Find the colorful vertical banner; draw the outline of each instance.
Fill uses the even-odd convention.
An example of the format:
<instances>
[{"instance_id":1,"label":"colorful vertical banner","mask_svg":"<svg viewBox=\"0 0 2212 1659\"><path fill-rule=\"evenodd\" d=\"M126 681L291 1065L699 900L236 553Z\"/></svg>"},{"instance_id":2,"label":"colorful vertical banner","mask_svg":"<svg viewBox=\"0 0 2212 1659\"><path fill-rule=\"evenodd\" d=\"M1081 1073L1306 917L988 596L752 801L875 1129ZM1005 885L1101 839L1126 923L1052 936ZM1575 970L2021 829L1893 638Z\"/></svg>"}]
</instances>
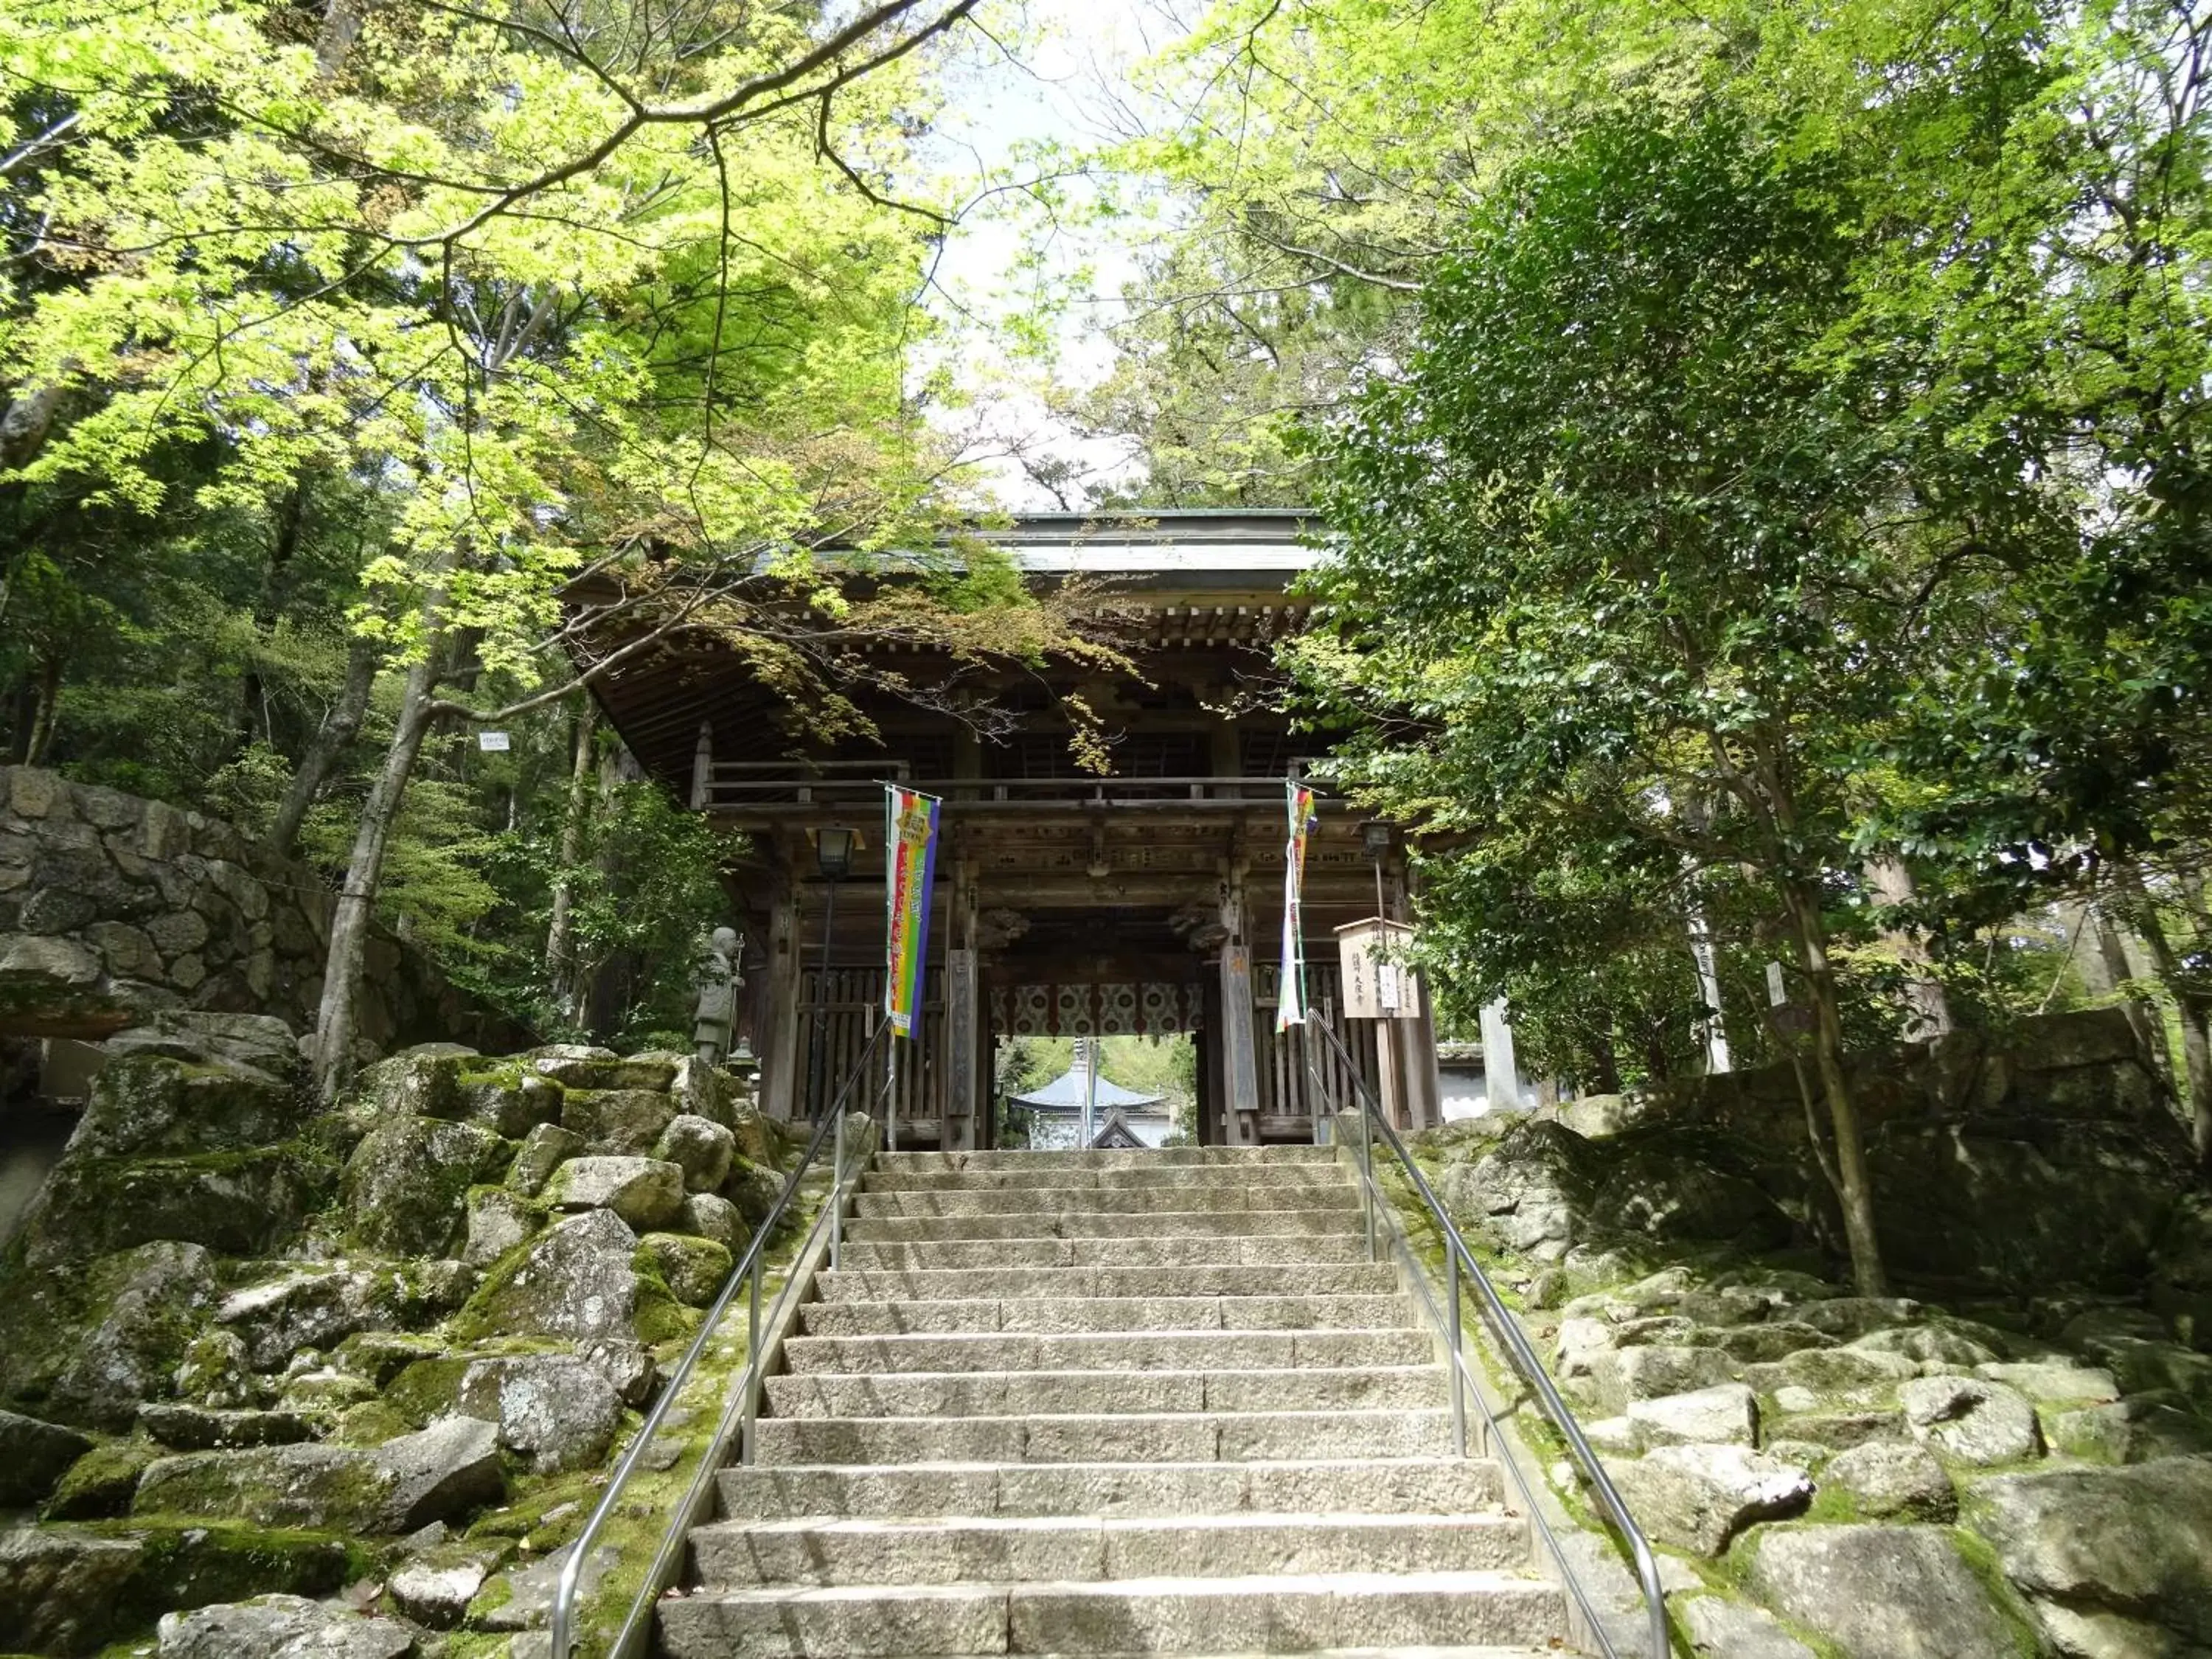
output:
<instances>
[{"instance_id":1,"label":"colorful vertical banner","mask_svg":"<svg viewBox=\"0 0 2212 1659\"><path fill-rule=\"evenodd\" d=\"M941 800L937 798L886 784L888 872L886 883L888 970L884 1012L896 1036L912 1038L921 1003Z\"/></svg>"},{"instance_id":2,"label":"colorful vertical banner","mask_svg":"<svg viewBox=\"0 0 2212 1659\"><path fill-rule=\"evenodd\" d=\"M1316 825L1313 790L1292 780L1286 783L1287 826L1282 941L1277 1026L1279 1032L1305 1022L1306 995L1301 911L1303 870L1310 835Z\"/></svg>"}]
</instances>

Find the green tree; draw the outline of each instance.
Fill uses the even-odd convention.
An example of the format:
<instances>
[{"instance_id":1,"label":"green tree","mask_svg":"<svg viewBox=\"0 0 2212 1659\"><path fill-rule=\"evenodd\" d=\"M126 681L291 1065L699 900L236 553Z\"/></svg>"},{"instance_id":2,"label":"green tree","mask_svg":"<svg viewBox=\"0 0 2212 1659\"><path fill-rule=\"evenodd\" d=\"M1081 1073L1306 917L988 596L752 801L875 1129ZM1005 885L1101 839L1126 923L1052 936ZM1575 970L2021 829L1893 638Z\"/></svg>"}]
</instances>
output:
<instances>
[{"instance_id":1,"label":"green tree","mask_svg":"<svg viewBox=\"0 0 2212 1659\"><path fill-rule=\"evenodd\" d=\"M869 630L949 643L957 659L1052 637L1032 622L994 635L985 612L1029 610L1018 583L991 585L972 556L966 577L858 606L842 597L844 575L923 518L946 459L921 434L905 375L921 320L913 303L944 218L913 157L933 105L928 64L977 0L890 0L830 18L811 9L617 8L585 26L568 11L329 8L306 42L290 10L258 0L202 0L129 21L33 0L0 27L0 72L11 102L0 217L15 255L0 301L0 452L18 501L143 520L234 515L269 526L272 549L226 613L246 622L236 706L252 706L295 594L289 551L319 504L346 495L357 544L338 599L354 643L319 660L309 729L246 735L297 764L245 766L235 781L267 803L272 842L288 846L340 758L366 726L382 741L344 852L316 1050L326 1091L354 1064L352 1006L368 927L394 845L434 850L402 817L409 782L459 726L520 722L679 631L744 652L830 718L852 717L833 693ZM459 949L481 848L463 839L416 873L445 869L445 945ZM57 696L52 650L29 663L28 742L44 749ZM44 583L50 634L64 626L66 585ZM35 574L26 556L10 556L7 596Z\"/></svg>"},{"instance_id":2,"label":"green tree","mask_svg":"<svg viewBox=\"0 0 2212 1659\"><path fill-rule=\"evenodd\" d=\"M1835 957L1839 903L1858 885L1859 762L1923 663L1911 597L1937 526L1900 536L1889 520L1918 482L1881 417L1887 386L1837 368L1819 349L1853 303L1847 182L1826 161L1794 161L1726 116L1670 125L1656 114L1602 121L1506 176L1425 289L1423 333L1401 377L1375 381L1350 418L1317 440L1339 556L1317 580L1327 628L1292 655L1324 704L1366 723L1339 752L1365 798L1421 831L1464 838L1427 871L1454 973L1480 995L1566 945L1552 911L1587 868L1638 885L1672 929L1685 925L1697 882L1749 888L1783 942L1814 1024L1811 1050L1833 1141L1843 1217L1857 1280L1871 1291L1883 1280L1855 1104L1844 1063L1845 1001Z\"/></svg>"}]
</instances>

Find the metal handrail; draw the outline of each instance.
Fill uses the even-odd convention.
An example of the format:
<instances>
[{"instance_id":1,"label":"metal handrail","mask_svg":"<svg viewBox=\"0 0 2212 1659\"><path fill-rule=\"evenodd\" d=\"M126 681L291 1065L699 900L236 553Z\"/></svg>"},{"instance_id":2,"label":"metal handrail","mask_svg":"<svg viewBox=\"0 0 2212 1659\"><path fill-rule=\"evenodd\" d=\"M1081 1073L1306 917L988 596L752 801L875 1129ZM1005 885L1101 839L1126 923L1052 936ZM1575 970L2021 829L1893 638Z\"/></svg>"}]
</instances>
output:
<instances>
[{"instance_id":1,"label":"metal handrail","mask_svg":"<svg viewBox=\"0 0 2212 1659\"><path fill-rule=\"evenodd\" d=\"M807 1240L825 1224L830 1226L833 1258L841 1241L847 1103L890 1025L884 1021L865 1045L767 1217L756 1227L745 1254L732 1270L609 1480L606 1490L578 1537L559 1577L549 1620L549 1649L554 1659L568 1659L575 1643L571 1630L583 1567L594 1543L742 1285L750 1285L749 1340L745 1363L726 1405L721 1428L726 1431L732 1410L742 1413L743 1462L750 1462L752 1431L763 1376L761 1290L767 1243L790 1207L826 1139L834 1139L832 1186ZM611 1650L619 1654L660 1595L662 1577L680 1556L706 1487L718 1471L719 1460L711 1454L703 1459L690 1491L671 1520ZM791 1292L794 1280L788 1278L778 1295L778 1304ZM719 1431L714 1444L723 1444L726 1434Z\"/></svg>"},{"instance_id":2,"label":"metal handrail","mask_svg":"<svg viewBox=\"0 0 2212 1659\"><path fill-rule=\"evenodd\" d=\"M1320 1030L1334 1047L1360 1103L1360 1163L1369 1257L1376 1256L1376 1207L1388 1200L1374 1177L1374 1131L1396 1158L1446 1243L1446 1339L1451 1358L1449 1382L1455 1454L1467 1456L1466 1397L1471 1395L1482 1413L1494 1448L1503 1437L1499 1425L1464 1357L1462 1326L1462 1279L1470 1279L1505 1353L1559 1435L1599 1506L1628 1547L1648 1612L1651 1659L1663 1659L1671 1650L1658 1565L1655 1553L1537 1355L1389 1121L1376 1091L1365 1081L1340 1036L1315 1011L1307 1013L1307 1029ZM1620 1659L1617 1649L1543 1514L1534 1487L1510 1453L1498 1458L1513 1480L1529 1516L1606 1659ZM1328 1092L1310 1045L1304 1045L1308 1070L1325 1098ZM1423 1273L1411 1275L1432 1316L1437 1313Z\"/></svg>"}]
</instances>

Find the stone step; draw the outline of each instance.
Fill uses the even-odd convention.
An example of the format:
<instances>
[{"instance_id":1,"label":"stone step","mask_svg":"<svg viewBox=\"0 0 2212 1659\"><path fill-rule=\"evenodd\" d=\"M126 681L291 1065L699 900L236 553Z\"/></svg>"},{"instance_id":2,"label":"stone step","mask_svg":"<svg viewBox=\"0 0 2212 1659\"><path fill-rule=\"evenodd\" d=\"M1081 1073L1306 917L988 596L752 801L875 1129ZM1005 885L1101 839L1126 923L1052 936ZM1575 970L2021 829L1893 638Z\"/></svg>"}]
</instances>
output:
<instances>
[{"instance_id":1,"label":"stone step","mask_svg":"<svg viewBox=\"0 0 2212 1659\"><path fill-rule=\"evenodd\" d=\"M1018 1240L1072 1238L1158 1239L1243 1239L1289 1236L1358 1236L1361 1218L1356 1207L1347 1205L1330 1207L1270 1208L1235 1211L1181 1209L1141 1214L1089 1211L929 1215L860 1216L847 1224L846 1237L851 1242Z\"/></svg>"},{"instance_id":2,"label":"stone step","mask_svg":"<svg viewBox=\"0 0 2212 1659\"><path fill-rule=\"evenodd\" d=\"M1021 1149L877 1153L871 1169L890 1174L936 1170L1121 1170L1183 1165L1244 1166L1274 1164L1328 1164L1337 1161L1334 1148L1300 1145L1258 1147L1188 1146L1146 1150L1060 1152Z\"/></svg>"},{"instance_id":3,"label":"stone step","mask_svg":"<svg viewBox=\"0 0 2212 1659\"><path fill-rule=\"evenodd\" d=\"M1073 1267L1070 1265L875 1267L850 1261L842 1271L823 1273L815 1282L823 1304L942 1301L1220 1297L1260 1298L1393 1295L1400 1291L1395 1271L1389 1264L1368 1262L1355 1259L1334 1263L1292 1263L1282 1259L1254 1264L1209 1263Z\"/></svg>"},{"instance_id":4,"label":"stone step","mask_svg":"<svg viewBox=\"0 0 2212 1659\"><path fill-rule=\"evenodd\" d=\"M1301 1183L1249 1184L1231 1173L1215 1185L1126 1188L1106 1186L1031 1186L968 1192L861 1191L855 1200L859 1217L995 1217L1042 1216L1076 1212L1148 1216L1197 1212L1226 1215L1254 1211L1329 1209L1358 1211L1358 1193L1346 1181L1335 1178Z\"/></svg>"},{"instance_id":5,"label":"stone step","mask_svg":"<svg viewBox=\"0 0 2212 1659\"><path fill-rule=\"evenodd\" d=\"M1340 1185L1351 1179L1346 1167L1318 1162L1210 1164L1133 1163L1112 1168L1091 1167L1066 1158L1049 1166L952 1169L900 1166L872 1168L863 1176L863 1192L1015 1192L1030 1190L1202 1188L1211 1193L1226 1187L1246 1188Z\"/></svg>"},{"instance_id":6,"label":"stone step","mask_svg":"<svg viewBox=\"0 0 2212 1659\"><path fill-rule=\"evenodd\" d=\"M1351 1264L1365 1260L1364 1239L1356 1231L1338 1235L1295 1235L1229 1237L1087 1237L847 1242L842 1248L841 1267L866 1269L1087 1267L1291 1267ZM1285 1291L1293 1286L1276 1280Z\"/></svg>"},{"instance_id":7,"label":"stone step","mask_svg":"<svg viewBox=\"0 0 2212 1659\"><path fill-rule=\"evenodd\" d=\"M982 1462L1050 1464L1105 1462L1249 1462L1288 1460L1437 1457L1451 1453L1450 1419L1446 1410L1399 1408L1060 1414L955 1417L765 1417L756 1424L756 1462L769 1465Z\"/></svg>"},{"instance_id":8,"label":"stone step","mask_svg":"<svg viewBox=\"0 0 2212 1659\"><path fill-rule=\"evenodd\" d=\"M1238 1576L1259 1562L1279 1574L1456 1571L1517 1567L1528 1562L1527 1529L1520 1519L1496 1515L1235 1514L1182 1516L1006 1516L897 1519L817 1517L708 1525L690 1534L695 1581L708 1589L776 1584L919 1584L973 1581L1089 1580Z\"/></svg>"},{"instance_id":9,"label":"stone step","mask_svg":"<svg viewBox=\"0 0 2212 1659\"><path fill-rule=\"evenodd\" d=\"M731 1467L718 1473L720 1515L730 1519L789 1519L810 1516L1063 1516L1346 1512L1478 1514L1495 1511L1504 1502L1503 1474L1491 1460L1417 1457L1232 1462L958 1463Z\"/></svg>"},{"instance_id":10,"label":"stone step","mask_svg":"<svg viewBox=\"0 0 2212 1659\"><path fill-rule=\"evenodd\" d=\"M862 1659L899 1655L1304 1653L1330 1647L1546 1644L1565 1619L1561 1592L1541 1580L1495 1571L1406 1574L1351 1573L1271 1577L723 1590L664 1600L657 1608L661 1652L671 1659Z\"/></svg>"},{"instance_id":11,"label":"stone step","mask_svg":"<svg viewBox=\"0 0 2212 1659\"><path fill-rule=\"evenodd\" d=\"M1005 1333L847 1337L800 1336L786 1340L785 1365L791 1374L839 1374L854 1376L910 1372L1041 1372L1413 1365L1433 1361L1431 1340L1419 1328L1320 1331L1176 1330L1033 1334Z\"/></svg>"},{"instance_id":12,"label":"stone step","mask_svg":"<svg viewBox=\"0 0 2212 1659\"><path fill-rule=\"evenodd\" d=\"M1113 1413L1222 1413L1430 1407L1445 1403L1441 1364L1362 1368L1159 1370L1125 1370L915 1372L877 1376L781 1375L766 1380L769 1414L777 1418L939 1417L949 1418Z\"/></svg>"},{"instance_id":13,"label":"stone step","mask_svg":"<svg viewBox=\"0 0 2212 1659\"><path fill-rule=\"evenodd\" d=\"M1079 1296L821 1302L800 1309L800 1326L806 1336L842 1337L956 1334L1225 1330L1261 1331L1383 1330L1414 1325L1411 1299L1390 1295L1090 1297Z\"/></svg>"}]
</instances>

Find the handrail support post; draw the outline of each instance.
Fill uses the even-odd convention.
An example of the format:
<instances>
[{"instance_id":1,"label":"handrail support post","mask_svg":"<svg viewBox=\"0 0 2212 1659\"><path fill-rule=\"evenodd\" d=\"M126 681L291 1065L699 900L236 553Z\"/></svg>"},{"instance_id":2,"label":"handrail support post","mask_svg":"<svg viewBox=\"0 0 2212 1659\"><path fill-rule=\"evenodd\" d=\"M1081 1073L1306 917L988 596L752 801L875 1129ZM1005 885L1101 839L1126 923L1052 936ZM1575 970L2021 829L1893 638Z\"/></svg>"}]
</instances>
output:
<instances>
[{"instance_id":1,"label":"handrail support post","mask_svg":"<svg viewBox=\"0 0 2212 1659\"><path fill-rule=\"evenodd\" d=\"M1379 1260L1375 1178L1373 1162L1372 1134L1368 1111L1362 1102L1357 1108L1361 1127L1362 1187L1367 1257L1370 1263Z\"/></svg>"},{"instance_id":2,"label":"handrail support post","mask_svg":"<svg viewBox=\"0 0 2212 1659\"><path fill-rule=\"evenodd\" d=\"M1460 1263L1457 1250L1448 1244L1445 1251L1447 1264L1447 1342L1449 1349L1448 1378L1450 1397L1455 1455L1462 1459L1468 1456L1467 1417L1462 1372L1462 1320Z\"/></svg>"},{"instance_id":3,"label":"handrail support post","mask_svg":"<svg viewBox=\"0 0 2212 1659\"><path fill-rule=\"evenodd\" d=\"M833 1133L833 1177L829 1202L831 1208L829 1257L830 1271L838 1271L841 1263L842 1233L842 1199L845 1173L847 1115L841 1108Z\"/></svg>"}]
</instances>

